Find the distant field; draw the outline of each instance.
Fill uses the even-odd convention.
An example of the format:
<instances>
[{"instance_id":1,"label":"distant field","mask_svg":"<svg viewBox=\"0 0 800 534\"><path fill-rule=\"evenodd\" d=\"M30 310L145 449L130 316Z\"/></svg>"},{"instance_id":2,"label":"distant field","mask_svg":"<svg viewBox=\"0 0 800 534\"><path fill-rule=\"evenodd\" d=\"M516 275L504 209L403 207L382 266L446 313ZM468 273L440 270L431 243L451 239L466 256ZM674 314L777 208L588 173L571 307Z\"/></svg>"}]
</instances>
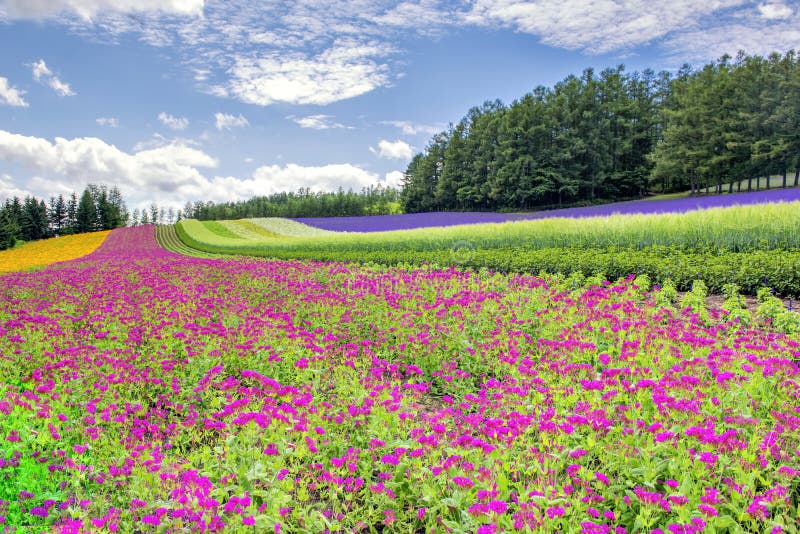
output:
<instances>
[{"instance_id":1,"label":"distant field","mask_svg":"<svg viewBox=\"0 0 800 534\"><path fill-rule=\"evenodd\" d=\"M681 213L698 209L777 202L800 201L800 188L796 189L776 189L730 195L715 195L690 197L683 193L648 199L592 206L519 213L473 212L444 212L378 216L315 218L298 218L293 220L314 227L332 231L361 232L378 232L439 226L449 226L467 224L495 223L524 220L532 220L558 217L579 218L605 216L615 214L636 214Z\"/></svg>"},{"instance_id":2,"label":"distant field","mask_svg":"<svg viewBox=\"0 0 800 534\"><path fill-rule=\"evenodd\" d=\"M0 252L0 273L7 272L28 270L49 265L53 263L75 259L89 254L99 247L111 231L101 231L60 237L27 243L19 247Z\"/></svg>"},{"instance_id":3,"label":"distant field","mask_svg":"<svg viewBox=\"0 0 800 534\"><path fill-rule=\"evenodd\" d=\"M712 290L719 291L725 283L736 283L751 295L765 283L783 295L800 295L800 201L699 210L685 213L617 215L594 218L560 218L385 232L343 233L311 237L249 238L241 234L235 237L224 236L214 230L218 224L186 219L175 226L181 242L191 248L212 254L237 254L287 259L302 258L326 261L353 261L389 264L413 264L428 263L490 269L507 272L581 272L588 275L600 272L612 278L644 272L657 281L672 279L681 289L688 289L696 278L704 280Z\"/></svg>"}]
</instances>

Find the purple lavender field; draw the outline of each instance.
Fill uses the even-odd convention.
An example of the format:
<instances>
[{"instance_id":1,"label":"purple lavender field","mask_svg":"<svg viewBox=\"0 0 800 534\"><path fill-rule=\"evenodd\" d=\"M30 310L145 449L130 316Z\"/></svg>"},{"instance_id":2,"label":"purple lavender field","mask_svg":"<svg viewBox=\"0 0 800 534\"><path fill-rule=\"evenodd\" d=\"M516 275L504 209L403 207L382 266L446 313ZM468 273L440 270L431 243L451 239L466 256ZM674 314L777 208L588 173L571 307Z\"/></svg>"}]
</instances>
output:
<instances>
[{"instance_id":1,"label":"purple lavender field","mask_svg":"<svg viewBox=\"0 0 800 534\"><path fill-rule=\"evenodd\" d=\"M297 218L293 220L315 227L331 231L374 232L420 228L503 222L519 220L529 220L556 217L581 218L625 214L677 213L701 209L775 202L788 202L800 200L800 189L780 189L734 194L659 200L639 200L600 205L521 213L469 212L440 212L377 216Z\"/></svg>"}]
</instances>

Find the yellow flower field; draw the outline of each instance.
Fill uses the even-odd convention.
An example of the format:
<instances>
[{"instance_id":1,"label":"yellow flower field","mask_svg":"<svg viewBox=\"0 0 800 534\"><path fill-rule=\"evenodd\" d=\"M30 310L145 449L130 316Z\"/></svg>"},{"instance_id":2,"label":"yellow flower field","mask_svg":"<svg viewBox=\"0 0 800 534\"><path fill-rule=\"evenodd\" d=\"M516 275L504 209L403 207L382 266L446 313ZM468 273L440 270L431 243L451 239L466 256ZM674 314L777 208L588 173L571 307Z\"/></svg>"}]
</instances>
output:
<instances>
[{"instance_id":1,"label":"yellow flower field","mask_svg":"<svg viewBox=\"0 0 800 534\"><path fill-rule=\"evenodd\" d=\"M0 273L15 271L21 271L43 266L62 261L66 261L84 256L91 253L100 246L111 231L104 231L65 236L27 243L17 249L11 249L0 252Z\"/></svg>"}]
</instances>

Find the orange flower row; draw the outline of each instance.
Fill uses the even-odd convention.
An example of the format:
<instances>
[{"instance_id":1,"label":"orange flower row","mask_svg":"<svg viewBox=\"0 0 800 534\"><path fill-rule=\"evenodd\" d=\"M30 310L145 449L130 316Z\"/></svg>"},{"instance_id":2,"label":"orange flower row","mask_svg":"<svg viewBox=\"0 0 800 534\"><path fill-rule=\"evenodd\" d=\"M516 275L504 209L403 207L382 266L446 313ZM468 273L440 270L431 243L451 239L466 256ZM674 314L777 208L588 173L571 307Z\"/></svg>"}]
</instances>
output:
<instances>
[{"instance_id":1,"label":"orange flower row","mask_svg":"<svg viewBox=\"0 0 800 534\"><path fill-rule=\"evenodd\" d=\"M21 271L49 265L53 263L75 259L89 254L100 246L111 230L65 236L27 243L17 249L11 249L0 252L0 273L14 271Z\"/></svg>"}]
</instances>

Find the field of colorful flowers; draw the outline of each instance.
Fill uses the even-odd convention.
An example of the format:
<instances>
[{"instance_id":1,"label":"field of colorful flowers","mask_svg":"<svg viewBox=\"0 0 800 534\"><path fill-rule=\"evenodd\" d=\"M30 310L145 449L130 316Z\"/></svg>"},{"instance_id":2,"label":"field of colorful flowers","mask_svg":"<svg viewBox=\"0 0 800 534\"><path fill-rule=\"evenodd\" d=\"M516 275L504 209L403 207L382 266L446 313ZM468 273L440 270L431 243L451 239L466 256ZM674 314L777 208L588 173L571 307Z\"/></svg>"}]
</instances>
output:
<instances>
[{"instance_id":1,"label":"field of colorful flowers","mask_svg":"<svg viewBox=\"0 0 800 534\"><path fill-rule=\"evenodd\" d=\"M522 273L556 272L569 273L578 271L585 275L601 273L614 278L642 272L661 284L669 278L682 290L688 290L695 279L701 279L718 294L727 283L734 283L753 296L761 286L768 285L784 296L800 297L800 202L776 202L700 210L681 213L615 215L591 218L548 218L537 220L378 232L339 233L317 236L288 238L262 237L236 230L235 225L224 221L204 222L186 219L175 225L179 238L188 247L208 253L240 254L287 259L302 258L324 261L368 261L390 265L399 263L448 265L455 264L470 268Z\"/></svg>"},{"instance_id":2,"label":"field of colorful flowers","mask_svg":"<svg viewBox=\"0 0 800 534\"><path fill-rule=\"evenodd\" d=\"M673 286L651 291L647 277L617 281L462 272L457 269L359 267L337 263L193 258L170 253L157 246L152 227L115 230L98 250L86 259L35 272L0 276L0 524L15 532L588 532L796 532L800 504L800 342L769 330L740 310L732 287L727 312L702 308L702 283L678 304Z\"/></svg>"},{"instance_id":3,"label":"field of colorful flowers","mask_svg":"<svg viewBox=\"0 0 800 534\"><path fill-rule=\"evenodd\" d=\"M97 249L108 235L109 231L71 235L27 243L18 248L0 251L0 273L32 269L58 262L67 261L84 256Z\"/></svg>"},{"instance_id":4,"label":"field of colorful flowers","mask_svg":"<svg viewBox=\"0 0 800 534\"><path fill-rule=\"evenodd\" d=\"M778 189L744 193L668 199L648 199L591 206L522 213L469 212L443 212L377 216L297 218L292 220L321 229L336 231L359 232L376 232L469 224L480 224L559 217L571 218L597 217L618 214L626 215L635 214L679 213L701 209L779 202L789 202L800 201L800 189Z\"/></svg>"}]
</instances>

